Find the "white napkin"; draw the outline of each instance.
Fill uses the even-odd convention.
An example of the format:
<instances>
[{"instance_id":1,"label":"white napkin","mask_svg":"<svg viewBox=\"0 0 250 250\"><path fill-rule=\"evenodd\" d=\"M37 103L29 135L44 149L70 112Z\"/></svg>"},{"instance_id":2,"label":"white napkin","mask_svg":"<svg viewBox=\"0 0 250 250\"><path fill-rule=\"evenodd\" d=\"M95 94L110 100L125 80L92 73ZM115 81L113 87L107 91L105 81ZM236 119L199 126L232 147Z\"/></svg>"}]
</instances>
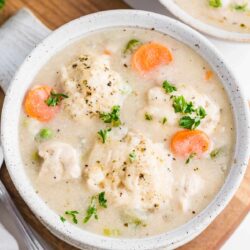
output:
<instances>
[{"instance_id":1,"label":"white napkin","mask_svg":"<svg viewBox=\"0 0 250 250\"><path fill-rule=\"evenodd\" d=\"M0 250L18 250L19 248L17 243L13 236L7 231L1 223L0 224Z\"/></svg>"}]
</instances>

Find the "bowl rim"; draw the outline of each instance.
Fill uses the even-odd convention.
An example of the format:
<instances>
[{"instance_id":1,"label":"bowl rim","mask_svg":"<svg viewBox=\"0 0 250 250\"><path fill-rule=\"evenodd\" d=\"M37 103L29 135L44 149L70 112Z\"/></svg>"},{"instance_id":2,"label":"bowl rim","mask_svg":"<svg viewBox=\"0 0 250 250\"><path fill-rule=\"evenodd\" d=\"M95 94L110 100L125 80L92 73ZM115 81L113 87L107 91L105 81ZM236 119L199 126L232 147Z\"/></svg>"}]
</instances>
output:
<instances>
[{"instance_id":1,"label":"bowl rim","mask_svg":"<svg viewBox=\"0 0 250 250\"><path fill-rule=\"evenodd\" d=\"M189 14L175 3L174 0L159 0L160 3L165 7L176 17L180 20L198 30L203 33L219 39L232 41L239 42L250 42L250 34L248 33L243 33L232 31L228 31L218 27L208 24L197 19Z\"/></svg>"},{"instance_id":2,"label":"bowl rim","mask_svg":"<svg viewBox=\"0 0 250 250\"><path fill-rule=\"evenodd\" d=\"M242 179L247 166L249 154L249 120L247 103L239 89L237 82L229 66L224 62L223 58L214 46L204 37L194 30L178 21L162 15L145 11L131 10L109 10L84 16L70 22L62 26L53 32L32 51L24 61L12 80L11 84L7 91L3 106L1 130L1 136L6 164L12 180L16 188L26 203L36 216L53 234L67 242L77 247L93 247L101 249L115 249L119 250L132 249L156 249L164 247L171 249L175 248L191 240L209 225L228 203L233 196L239 185ZM131 26L133 27L152 28L169 35L176 39L185 43L203 57L212 67L215 72L219 75L228 95L233 107L236 124L237 137L235 149L235 159L224 185L216 196L204 210L187 223L170 232L145 238L135 239L121 239L109 238L86 231L68 222L62 223L59 219L59 215L52 211L35 192L35 190L25 172L19 149L18 136L19 115L21 110L23 97L33 78L41 67L56 53L71 42L89 34L89 32L109 28L122 26L127 27Z\"/></svg>"}]
</instances>

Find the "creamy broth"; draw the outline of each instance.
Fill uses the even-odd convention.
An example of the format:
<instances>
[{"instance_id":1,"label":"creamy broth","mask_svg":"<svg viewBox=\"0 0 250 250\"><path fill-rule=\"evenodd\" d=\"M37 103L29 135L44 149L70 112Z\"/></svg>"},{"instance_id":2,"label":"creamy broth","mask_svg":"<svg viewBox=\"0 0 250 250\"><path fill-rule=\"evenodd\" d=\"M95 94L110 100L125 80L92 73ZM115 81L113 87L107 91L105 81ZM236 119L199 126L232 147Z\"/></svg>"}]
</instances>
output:
<instances>
[{"instance_id":1,"label":"creamy broth","mask_svg":"<svg viewBox=\"0 0 250 250\"><path fill-rule=\"evenodd\" d=\"M184 0L174 0L179 6L189 14L205 23L221 28L225 30L243 33L250 33L250 1L246 0L211 0L213 1L205 0L193 0L192 2ZM211 4L208 2L212 2Z\"/></svg>"},{"instance_id":2,"label":"creamy broth","mask_svg":"<svg viewBox=\"0 0 250 250\"><path fill-rule=\"evenodd\" d=\"M56 55L42 68L33 81L31 88L38 85L51 85L55 93L64 93L68 98L60 97L60 109L53 118L45 122L29 117L23 109L20 119L20 148L27 173L36 191L48 206L58 213L58 220L72 222L72 215L66 215L65 211L77 211L77 226L95 233L113 237L143 237L169 231L187 222L206 207L211 201L224 183L231 162L235 133L231 108L224 89L218 78L212 71L210 67L202 58L186 45L168 36L152 30L129 28L114 28L93 33L66 47ZM209 146L201 149L202 153L194 153L181 156L173 152L170 146L173 136L179 131L191 131L180 127L179 122L182 116L194 116L196 111L179 113L172 106L175 99L173 96L183 96L188 102L192 101L194 108L202 106L207 114L195 131L203 131L209 139ZM174 58L146 73L141 73L131 66L131 58L143 45L153 42L168 48ZM106 123L110 117L99 117L102 112L111 112L111 107L120 106L120 122ZM98 219L94 219L95 211L86 223L82 223L91 202L91 197L98 197L92 199L92 207L96 208ZM126 45L132 39L136 39L130 51L123 52ZM168 94L162 83L167 80L167 87L174 86ZM98 195L103 192L105 196L99 202ZM107 133L102 137L97 132L101 130ZM45 128L50 131L40 132Z\"/></svg>"}]
</instances>

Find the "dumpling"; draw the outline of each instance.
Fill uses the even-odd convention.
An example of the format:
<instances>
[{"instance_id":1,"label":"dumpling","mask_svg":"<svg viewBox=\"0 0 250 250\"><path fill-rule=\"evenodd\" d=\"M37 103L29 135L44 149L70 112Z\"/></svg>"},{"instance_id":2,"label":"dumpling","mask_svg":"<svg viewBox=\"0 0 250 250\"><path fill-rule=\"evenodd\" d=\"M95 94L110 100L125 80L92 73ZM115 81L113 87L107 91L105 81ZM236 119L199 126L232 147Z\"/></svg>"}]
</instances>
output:
<instances>
[{"instance_id":1,"label":"dumpling","mask_svg":"<svg viewBox=\"0 0 250 250\"><path fill-rule=\"evenodd\" d=\"M85 176L88 187L95 192L105 190L109 199L113 204L126 206L128 208L151 211L157 209L164 208L169 205L169 199L172 194L172 189L173 179L171 171L172 158L171 155L162 143L155 143L141 135L130 133L122 140L110 140L104 144L97 142L91 152L89 157L87 166L84 171Z\"/></svg>"},{"instance_id":2,"label":"dumpling","mask_svg":"<svg viewBox=\"0 0 250 250\"><path fill-rule=\"evenodd\" d=\"M39 174L39 178L44 178L44 179L48 178L48 179L57 181L61 180L76 179L81 176L81 169L78 156L76 150L69 144L61 142L55 141L48 141L40 144L38 151L39 156L43 158L43 162Z\"/></svg>"},{"instance_id":3,"label":"dumpling","mask_svg":"<svg viewBox=\"0 0 250 250\"><path fill-rule=\"evenodd\" d=\"M64 100L63 105L66 111L75 119L81 119L87 116L99 114L99 112L110 112L113 106L117 105L121 106L127 93L129 93L130 89L128 85L126 84L118 73L111 69L110 61L110 57L105 55L97 56L89 55L81 56L68 66L63 68L61 74L62 82L60 86L63 92L67 94L70 97Z\"/></svg>"}]
</instances>

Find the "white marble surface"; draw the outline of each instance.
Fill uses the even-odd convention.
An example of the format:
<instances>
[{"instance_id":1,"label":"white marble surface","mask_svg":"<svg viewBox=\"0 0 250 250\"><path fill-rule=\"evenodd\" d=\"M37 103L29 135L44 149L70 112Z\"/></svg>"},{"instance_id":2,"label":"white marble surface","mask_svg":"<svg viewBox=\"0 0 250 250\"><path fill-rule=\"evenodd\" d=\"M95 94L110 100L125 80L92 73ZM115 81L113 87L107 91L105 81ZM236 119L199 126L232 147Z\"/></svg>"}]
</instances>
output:
<instances>
[{"instance_id":1,"label":"white marble surface","mask_svg":"<svg viewBox=\"0 0 250 250\"><path fill-rule=\"evenodd\" d=\"M207 36L208 39L220 50L223 55L225 59L234 71L237 76L239 80L240 87L243 91L248 100L250 100L250 80L249 76L250 72L250 44L246 44L233 42L223 41ZM238 229L234 232L230 239L226 242L222 248L222 250L250 250L250 212ZM132 8L156 12L162 14L173 17L157 0L125 0Z\"/></svg>"}]
</instances>

